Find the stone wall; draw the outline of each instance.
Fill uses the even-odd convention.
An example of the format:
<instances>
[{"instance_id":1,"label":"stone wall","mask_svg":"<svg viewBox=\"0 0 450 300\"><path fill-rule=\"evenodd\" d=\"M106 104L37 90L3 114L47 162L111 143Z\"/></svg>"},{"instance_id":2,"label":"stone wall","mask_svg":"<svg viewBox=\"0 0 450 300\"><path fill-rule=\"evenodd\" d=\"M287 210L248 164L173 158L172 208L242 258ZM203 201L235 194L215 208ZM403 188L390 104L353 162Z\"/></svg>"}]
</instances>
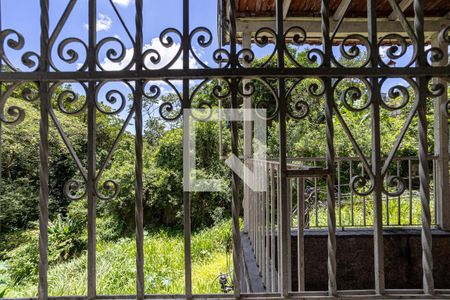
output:
<instances>
[{"instance_id":1,"label":"stone wall","mask_svg":"<svg viewBox=\"0 0 450 300\"><path fill-rule=\"evenodd\" d=\"M420 229L391 229L384 232L385 275L387 289L422 289L422 270L421 261L422 255ZM337 236L337 282L339 290L374 289L374 260L373 231L353 229L343 231L338 229ZM307 291L327 291L327 232L323 230L305 230L305 287ZM450 232L445 232L438 230L433 230L433 249L435 289L450 289ZM246 274L242 273L247 281L245 291L264 292L264 288L260 274L253 255L252 248L247 235L243 233L242 242L244 252L245 268ZM297 291L297 232L293 230L291 243L292 247L292 290Z\"/></svg>"},{"instance_id":2,"label":"stone wall","mask_svg":"<svg viewBox=\"0 0 450 300\"><path fill-rule=\"evenodd\" d=\"M366 230L337 231L337 282L339 290L360 289L374 289L374 252L372 231ZM422 252L420 238L420 230L403 230L385 230L384 238L386 288L391 289L418 289L422 288L422 269L421 262ZM305 231L305 288L312 291L327 290L327 236L326 231L309 230ZM438 230L433 230L433 251L435 288L450 288L450 233L443 232ZM297 274L297 234L293 231L292 240L292 274ZM297 276L293 275L292 289L297 290Z\"/></svg>"}]
</instances>

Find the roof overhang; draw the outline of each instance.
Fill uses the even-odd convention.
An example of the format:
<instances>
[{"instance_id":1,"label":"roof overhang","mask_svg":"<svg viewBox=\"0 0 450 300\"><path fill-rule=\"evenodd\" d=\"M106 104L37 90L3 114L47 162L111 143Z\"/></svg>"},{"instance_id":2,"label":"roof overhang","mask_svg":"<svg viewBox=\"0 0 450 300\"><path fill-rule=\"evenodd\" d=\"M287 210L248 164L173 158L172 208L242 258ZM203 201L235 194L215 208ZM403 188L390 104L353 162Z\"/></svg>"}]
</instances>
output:
<instances>
[{"instance_id":1,"label":"roof overhang","mask_svg":"<svg viewBox=\"0 0 450 300\"><path fill-rule=\"evenodd\" d=\"M330 30L333 35L333 44L340 44L348 36L352 34L361 34L367 36L368 28L368 23L367 18L355 16L355 13L350 13L351 17L347 17L350 0L333 0L341 2L332 12L330 9ZM275 13L274 9L265 11L264 16L259 15L255 12L250 10L235 12L236 18L237 42L241 43L244 35L250 36L253 42L255 33L262 28L269 28L275 31L276 26ZM314 13L292 13L288 10L284 11L284 26L286 30L295 26L299 26L304 29L307 34L305 44L320 44L322 38L320 14ZM384 11L377 20L377 33L380 38L392 33L398 34L404 37L408 40L411 33L408 33L408 24L410 31L413 27L413 17L405 17L406 24L396 16L395 12L387 13ZM425 33L426 43L437 37L438 32L450 25L450 13L445 10L448 5L450 8L450 1L444 5L444 13L428 13L425 10ZM229 18L229 1L225 0L218 0L219 12L219 18L218 27L219 37L224 44L228 43L229 37L227 21ZM405 11L409 8L408 3L411 4L412 0L404 0L398 5L400 10ZM347 39L345 43L352 44L358 43L358 40ZM396 41L384 38L383 43L388 44ZM286 4L289 5L295 0L285 0ZM287 35L287 39L292 39L293 32L291 36ZM237 0L237 6L243 0ZM259 0L247 0L257 2ZM356 1L360 3L367 1ZM406 16L411 15L405 13Z\"/></svg>"}]
</instances>

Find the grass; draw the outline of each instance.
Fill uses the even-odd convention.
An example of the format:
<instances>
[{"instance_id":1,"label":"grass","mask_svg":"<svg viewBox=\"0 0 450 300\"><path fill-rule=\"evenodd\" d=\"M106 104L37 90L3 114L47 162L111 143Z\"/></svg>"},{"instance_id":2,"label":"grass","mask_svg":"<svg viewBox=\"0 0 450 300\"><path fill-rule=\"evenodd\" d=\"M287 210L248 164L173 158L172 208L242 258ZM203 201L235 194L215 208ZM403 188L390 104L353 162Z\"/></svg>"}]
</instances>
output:
<instances>
[{"instance_id":1,"label":"grass","mask_svg":"<svg viewBox=\"0 0 450 300\"><path fill-rule=\"evenodd\" d=\"M183 294L185 286L184 267L184 233L180 231L162 229L145 232L144 243L145 262L144 267L146 294ZM222 293L216 277L221 273L230 273L232 266L230 251L232 241L230 220L207 229L193 233L191 241L193 294L207 294ZM134 294L136 290L136 251L135 238L127 237L114 242L97 240L97 295L113 295ZM87 295L87 255L85 251L79 256L62 263L51 265L48 275L49 285L49 292L50 296ZM388 214L391 226L400 224L404 226L420 224L421 212L420 197L415 191L412 195L412 212L410 218L409 205L409 195L400 197L400 221L398 212L399 206L398 197L391 198L387 201L385 196L383 203L383 223L387 224ZM371 226L373 222L373 202L371 197L365 198L354 196L353 204L347 199L341 201L340 213L336 202L336 218L338 227L352 225L352 219L355 226ZM33 275L16 285L8 282L8 261L0 261L0 296L4 292L3 297L37 297L37 276ZM308 204L311 208L309 215L310 227L322 227L327 225L327 215L326 202L320 196L317 203L317 210L314 202ZM434 223L434 201L431 202L432 220ZM364 225L364 207L366 212L366 217ZM295 218L292 223L296 226Z\"/></svg>"},{"instance_id":2,"label":"grass","mask_svg":"<svg viewBox=\"0 0 450 300\"><path fill-rule=\"evenodd\" d=\"M158 231L147 232L144 239L145 262L144 266L146 294L184 294L184 256L183 233L178 231L156 230ZM231 257L226 253L230 246L231 238L231 222L224 222L211 228L194 233L192 237L192 284L194 293L221 293L219 283L215 279L221 273L229 272ZM112 295L131 294L136 293L136 282L135 278L136 264L135 260L136 250L134 238L124 238L116 242L97 241L97 295L108 294ZM87 291L87 254L83 253L82 255L69 261L52 266L49 270L49 294L53 296L86 295ZM36 279L31 278L27 281L17 286L7 286L5 297L32 297L37 295ZM0 293L3 288L0 284Z\"/></svg>"},{"instance_id":3,"label":"grass","mask_svg":"<svg viewBox=\"0 0 450 300\"><path fill-rule=\"evenodd\" d=\"M421 224L421 204L418 192L413 192L411 201L412 205L411 215L409 210L410 206L410 200L409 195L402 195L399 202L399 197L389 197L383 196L382 208L383 224L386 226L415 226ZM343 227L354 226L361 227L373 225L374 217L373 213L374 211L372 197L361 197L355 195L353 199L353 206L348 198L341 202L340 211L336 200L336 221L337 227ZM311 227L327 227L327 211L325 199L319 199L316 210L314 203L310 204L309 218ZM434 207L433 197L431 197L430 205L432 224L435 224ZM296 226L298 220L294 219L292 224ZM400 215L399 213L400 206Z\"/></svg>"}]
</instances>

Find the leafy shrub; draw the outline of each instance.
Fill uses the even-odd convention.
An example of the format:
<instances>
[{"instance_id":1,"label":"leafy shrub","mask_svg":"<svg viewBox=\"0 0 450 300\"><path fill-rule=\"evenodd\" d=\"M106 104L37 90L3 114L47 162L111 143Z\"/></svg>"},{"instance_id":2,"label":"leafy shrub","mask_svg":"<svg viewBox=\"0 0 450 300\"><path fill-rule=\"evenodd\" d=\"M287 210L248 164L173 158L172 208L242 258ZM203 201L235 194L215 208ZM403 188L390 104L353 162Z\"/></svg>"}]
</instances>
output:
<instances>
[{"instance_id":1,"label":"leafy shrub","mask_svg":"<svg viewBox=\"0 0 450 300\"><path fill-rule=\"evenodd\" d=\"M82 253L86 247L87 242L86 229L86 214L82 214L80 209L74 209L65 217L59 215L48 224L49 254L49 264L54 265L58 263L72 259ZM33 282L37 280L39 260L39 250L38 245L39 234L37 223L34 223L34 228L20 233L15 233L15 236L19 237L20 243L9 241L9 248L4 250L2 255L4 260L5 267L3 271L0 268L0 280L7 272L8 276L7 279L11 285L15 285L24 282L32 281ZM78 204L73 206L77 207Z\"/></svg>"},{"instance_id":2,"label":"leafy shrub","mask_svg":"<svg viewBox=\"0 0 450 300\"><path fill-rule=\"evenodd\" d=\"M49 262L54 263L68 260L80 254L86 247L87 241L85 232L85 224L79 222L78 220L70 218L64 218L59 214L49 225Z\"/></svg>"},{"instance_id":3,"label":"leafy shrub","mask_svg":"<svg viewBox=\"0 0 450 300\"><path fill-rule=\"evenodd\" d=\"M3 182L0 194L0 232L4 233L26 227L30 219L35 221L38 217L37 207L38 205L38 194L37 189L32 186L28 178L20 178L11 183Z\"/></svg>"}]
</instances>

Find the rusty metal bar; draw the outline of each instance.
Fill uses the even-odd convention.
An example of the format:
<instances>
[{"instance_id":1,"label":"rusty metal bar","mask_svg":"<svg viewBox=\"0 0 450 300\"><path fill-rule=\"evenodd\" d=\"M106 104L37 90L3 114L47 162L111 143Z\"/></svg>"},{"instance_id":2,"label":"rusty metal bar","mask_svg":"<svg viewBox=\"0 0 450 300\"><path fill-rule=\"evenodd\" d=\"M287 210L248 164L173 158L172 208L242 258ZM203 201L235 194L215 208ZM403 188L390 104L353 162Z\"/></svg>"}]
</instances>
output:
<instances>
[{"instance_id":1,"label":"rusty metal bar","mask_svg":"<svg viewBox=\"0 0 450 300\"><path fill-rule=\"evenodd\" d=\"M433 266L432 245L430 202L428 156L427 127L427 101L428 81L426 77L421 76L417 78L418 84L419 104L418 108L419 154L419 172L421 209L422 233L422 258L423 280L423 289L425 294L434 294ZM427 62L424 49L424 11L423 13L424 4L424 0L414 0L414 31L417 41L417 56L416 63L419 68L426 66Z\"/></svg>"},{"instance_id":2,"label":"rusty metal bar","mask_svg":"<svg viewBox=\"0 0 450 300\"><path fill-rule=\"evenodd\" d=\"M136 234L136 280L137 300L143 300L145 295L144 268L144 231L143 224L144 220L143 203L143 145L143 124L142 113L143 81L139 80L135 82L134 104L135 110L135 173L136 179L135 188L135 212ZM135 4L136 14L135 18L136 30L134 50L134 54L136 65L136 70L143 70L143 59L142 55L143 47L143 0L135 0Z\"/></svg>"},{"instance_id":3,"label":"rusty metal bar","mask_svg":"<svg viewBox=\"0 0 450 300\"><path fill-rule=\"evenodd\" d=\"M374 260L375 282L375 290L377 294L383 294L385 287L384 262L383 226L382 215L382 196L383 180L381 172L382 165L381 158L380 123L380 105L381 100L379 80L371 80L372 88L371 110L372 132L372 167L374 191L373 190L374 214ZM370 66L375 67L379 66L377 31L376 8L376 0L368 0L367 5L368 29L368 37L371 44L371 51Z\"/></svg>"},{"instance_id":4,"label":"rusty metal bar","mask_svg":"<svg viewBox=\"0 0 450 300\"><path fill-rule=\"evenodd\" d=\"M39 281L38 292L40 300L48 300L48 217L49 177L49 111L50 102L49 87L48 83L39 83L40 103L40 117L39 136L40 140L39 147L40 166L39 175L39 183L40 187L39 196ZM49 4L48 0L40 0L40 7L41 14L40 23L41 30L40 45L40 49L41 53L39 61L39 69L44 72L47 72L49 67L48 60L49 28Z\"/></svg>"},{"instance_id":5,"label":"rusty metal bar","mask_svg":"<svg viewBox=\"0 0 450 300\"><path fill-rule=\"evenodd\" d=\"M191 250L191 205L190 192L185 189L183 193L183 214L184 242L184 256L185 278L185 295L186 299L191 299L193 294L192 287L192 273ZM183 72L189 69L190 44L189 40L190 26L190 17L189 0L183 0L183 21L182 46ZM190 82L188 78L183 78L183 82L182 109L185 110L191 108L190 91ZM188 132L183 132L183 145L189 144L190 138ZM184 123L184 128L189 128L190 120L190 116L184 115L183 121ZM186 168L186 160L189 156L188 149L183 149L184 157L184 168ZM188 171L184 170L184 174L188 174ZM189 178L185 178L185 181L190 180Z\"/></svg>"},{"instance_id":6,"label":"rusty metal bar","mask_svg":"<svg viewBox=\"0 0 450 300\"><path fill-rule=\"evenodd\" d=\"M88 210L88 284L88 300L94 300L96 297L96 242L96 197L95 193L96 165L96 94L96 82L89 82L88 87L87 101L88 129L88 148L87 152L88 168L88 175L86 187L87 188ZM96 35L97 31L96 27L97 7L97 0L90 0L88 8L89 8L88 29L89 34L88 55L88 69L92 71L96 70L96 59L95 55L96 43Z\"/></svg>"},{"instance_id":7,"label":"rusty metal bar","mask_svg":"<svg viewBox=\"0 0 450 300\"><path fill-rule=\"evenodd\" d=\"M334 104L334 98L331 79L324 77L325 99L326 139L327 139L326 148L326 167L330 172L326 179L327 181L327 217L328 239L327 247L328 253L327 267L328 273L328 291L330 296L335 296L337 292L336 273L336 227L335 204L335 193L334 189L335 181L334 167L335 160L334 137L333 112ZM323 60L323 65L326 67L331 67L332 46L330 36L330 27L329 20L330 16L329 7L330 3L329 0L321 0L321 15L322 21L321 25L324 57Z\"/></svg>"},{"instance_id":8,"label":"rusty metal bar","mask_svg":"<svg viewBox=\"0 0 450 300\"><path fill-rule=\"evenodd\" d=\"M75 79L78 81L94 81L113 80L119 78L123 80L134 80L138 79L159 80L181 80L187 78L191 80L209 78L213 79L230 78L238 78L242 77L253 78L265 77L272 78L294 78L314 77L343 78L366 77L371 78L388 77L392 78L418 76L433 76L445 78L449 78L449 66L431 67L427 66L422 68L413 67L407 68L393 68L381 67L375 68L371 67L361 68L283 68L276 67L266 68L248 68L226 69L213 68L181 70L182 69L164 69L136 71L125 70L119 71L100 71L74 72L65 71L59 72L16 72L0 73L0 81L10 82L35 81L53 82L54 81L70 81Z\"/></svg>"}]
</instances>

